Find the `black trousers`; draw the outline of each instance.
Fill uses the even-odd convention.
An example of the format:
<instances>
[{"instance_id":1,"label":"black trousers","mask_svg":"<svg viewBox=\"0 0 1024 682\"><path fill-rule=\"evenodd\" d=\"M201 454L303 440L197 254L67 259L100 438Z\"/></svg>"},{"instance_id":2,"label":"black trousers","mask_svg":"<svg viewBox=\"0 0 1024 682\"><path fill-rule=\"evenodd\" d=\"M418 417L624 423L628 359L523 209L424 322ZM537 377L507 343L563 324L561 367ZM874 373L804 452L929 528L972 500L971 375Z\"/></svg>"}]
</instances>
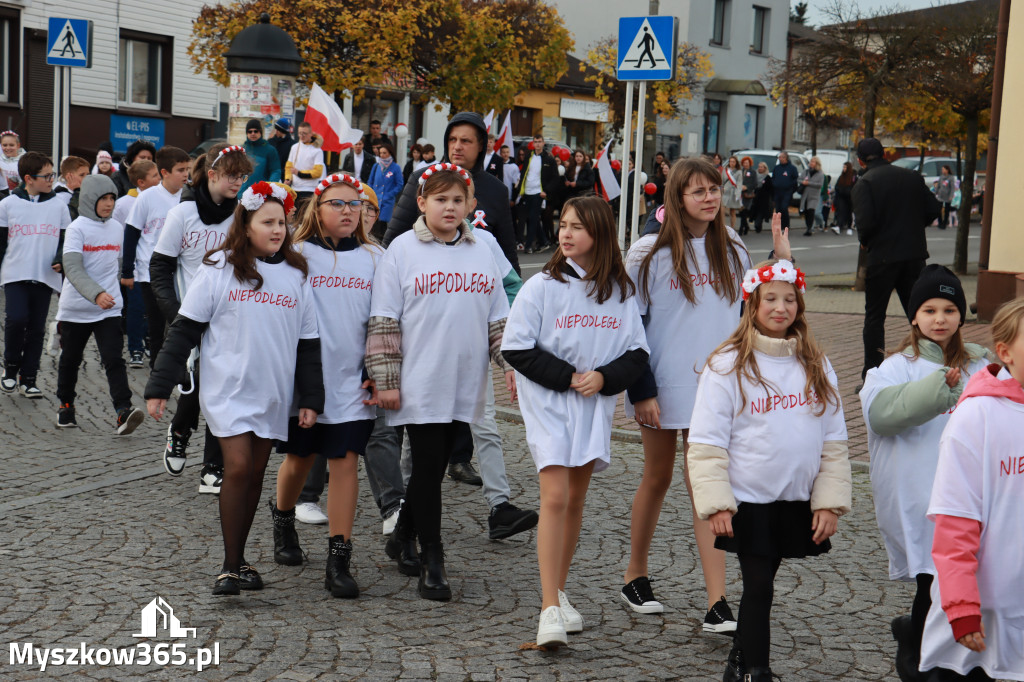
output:
<instances>
[{"instance_id":1,"label":"black trousers","mask_svg":"<svg viewBox=\"0 0 1024 682\"><path fill-rule=\"evenodd\" d=\"M106 374L111 398L116 411L131 406L132 392L129 385L123 353L124 338L121 327L121 318L117 316L90 323L61 322L62 350L58 366L57 396L61 404L74 405L78 373L83 357L84 350L90 335L94 336Z\"/></svg>"},{"instance_id":2,"label":"black trousers","mask_svg":"<svg viewBox=\"0 0 1024 682\"><path fill-rule=\"evenodd\" d=\"M32 281L9 282L4 286L5 302L5 342L4 359L6 367L11 375L19 373L22 379L35 380L39 367L44 344L46 321L53 291L48 285Z\"/></svg>"},{"instance_id":3,"label":"black trousers","mask_svg":"<svg viewBox=\"0 0 1024 682\"><path fill-rule=\"evenodd\" d=\"M460 425L465 426L462 421L438 424L408 424L405 428L410 441L412 468L405 496L413 526L422 546L441 541L441 486Z\"/></svg>"},{"instance_id":4,"label":"black trousers","mask_svg":"<svg viewBox=\"0 0 1024 682\"><path fill-rule=\"evenodd\" d=\"M463 463L470 463L474 450L472 434L469 423L458 422L459 426L456 429L456 433L453 448L450 458L450 464Z\"/></svg>"},{"instance_id":5,"label":"black trousers","mask_svg":"<svg viewBox=\"0 0 1024 682\"><path fill-rule=\"evenodd\" d=\"M865 289L865 315L863 331L864 357L863 378L869 369L879 366L884 359L885 331L885 317L892 291L896 291L905 312L909 304L909 297L913 286L925 265L925 260L910 260L868 266Z\"/></svg>"},{"instance_id":6,"label":"black trousers","mask_svg":"<svg viewBox=\"0 0 1024 682\"><path fill-rule=\"evenodd\" d=\"M148 324L148 332L150 344L150 364L151 370L155 365L156 359L162 347L166 330L167 321L161 311L149 282L136 282L135 286L140 286Z\"/></svg>"},{"instance_id":7,"label":"black trousers","mask_svg":"<svg viewBox=\"0 0 1024 682\"><path fill-rule=\"evenodd\" d=\"M175 432L180 434L187 430L194 431L198 426L198 418L201 411L199 398L200 376L199 367L197 362L192 377L193 389L190 393L181 395L178 400L175 414L171 421L171 425ZM204 454L203 465L212 465L222 469L224 465L222 452L219 439L214 436L206 425L205 430Z\"/></svg>"}]
</instances>

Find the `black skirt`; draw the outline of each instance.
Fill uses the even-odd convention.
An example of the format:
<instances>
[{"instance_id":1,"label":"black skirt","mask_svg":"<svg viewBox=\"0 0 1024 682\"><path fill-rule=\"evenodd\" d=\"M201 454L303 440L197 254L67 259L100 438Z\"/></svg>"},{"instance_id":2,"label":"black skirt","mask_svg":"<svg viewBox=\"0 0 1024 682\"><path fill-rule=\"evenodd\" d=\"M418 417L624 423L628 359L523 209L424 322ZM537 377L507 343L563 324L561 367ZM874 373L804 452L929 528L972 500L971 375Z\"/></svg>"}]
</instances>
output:
<instances>
[{"instance_id":1,"label":"black skirt","mask_svg":"<svg viewBox=\"0 0 1024 682\"><path fill-rule=\"evenodd\" d=\"M312 428L299 428L297 417L290 417L288 427L288 441L278 441L277 450L278 454L291 454L303 457L315 454L322 454L326 459L344 458L349 451L364 456L367 443L372 432L375 420L371 419L333 424L316 423Z\"/></svg>"},{"instance_id":2,"label":"black skirt","mask_svg":"<svg viewBox=\"0 0 1024 682\"><path fill-rule=\"evenodd\" d=\"M716 537L715 548L729 552L776 558L800 558L827 553L832 548L828 538L820 544L814 544L812 527L813 517L809 501L777 501L766 504L740 503L737 512L732 519L734 537Z\"/></svg>"}]
</instances>

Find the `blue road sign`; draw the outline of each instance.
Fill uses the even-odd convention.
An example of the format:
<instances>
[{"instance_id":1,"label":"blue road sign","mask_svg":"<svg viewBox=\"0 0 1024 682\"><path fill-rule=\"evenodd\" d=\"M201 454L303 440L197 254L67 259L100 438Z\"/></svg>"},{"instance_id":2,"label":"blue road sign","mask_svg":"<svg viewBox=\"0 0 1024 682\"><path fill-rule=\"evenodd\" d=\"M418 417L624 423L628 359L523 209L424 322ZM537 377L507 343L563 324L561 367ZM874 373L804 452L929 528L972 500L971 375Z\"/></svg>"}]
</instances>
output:
<instances>
[{"instance_id":1,"label":"blue road sign","mask_svg":"<svg viewBox=\"0 0 1024 682\"><path fill-rule=\"evenodd\" d=\"M675 72L678 19L672 16L649 16L645 17L623 17L619 19L617 79L624 81L658 81L673 80Z\"/></svg>"},{"instance_id":2,"label":"blue road sign","mask_svg":"<svg viewBox=\"0 0 1024 682\"><path fill-rule=\"evenodd\" d=\"M55 66L78 67L91 68L91 53L92 22L87 20L66 18L48 17L48 26L46 64Z\"/></svg>"}]
</instances>

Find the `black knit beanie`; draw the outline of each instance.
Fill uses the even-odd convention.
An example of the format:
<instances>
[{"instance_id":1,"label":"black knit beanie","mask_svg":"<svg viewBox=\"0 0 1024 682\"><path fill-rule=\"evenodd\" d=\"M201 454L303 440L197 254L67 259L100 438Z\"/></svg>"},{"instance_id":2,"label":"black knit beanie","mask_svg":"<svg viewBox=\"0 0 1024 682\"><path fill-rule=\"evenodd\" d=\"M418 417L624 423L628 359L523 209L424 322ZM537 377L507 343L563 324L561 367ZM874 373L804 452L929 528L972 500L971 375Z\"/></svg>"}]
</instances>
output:
<instances>
[{"instance_id":1,"label":"black knit beanie","mask_svg":"<svg viewBox=\"0 0 1024 682\"><path fill-rule=\"evenodd\" d=\"M908 318L912 321L920 307L927 301L934 298L941 298L953 302L957 307L961 315L960 326L964 324L966 316L966 299L962 284L955 274L944 266L937 264L931 264L926 266L913 286L909 299L908 312Z\"/></svg>"},{"instance_id":2,"label":"black knit beanie","mask_svg":"<svg viewBox=\"0 0 1024 682\"><path fill-rule=\"evenodd\" d=\"M260 120L255 118L252 118L247 122L246 127L246 132L254 129L260 131L262 136L263 130L263 126Z\"/></svg>"}]
</instances>

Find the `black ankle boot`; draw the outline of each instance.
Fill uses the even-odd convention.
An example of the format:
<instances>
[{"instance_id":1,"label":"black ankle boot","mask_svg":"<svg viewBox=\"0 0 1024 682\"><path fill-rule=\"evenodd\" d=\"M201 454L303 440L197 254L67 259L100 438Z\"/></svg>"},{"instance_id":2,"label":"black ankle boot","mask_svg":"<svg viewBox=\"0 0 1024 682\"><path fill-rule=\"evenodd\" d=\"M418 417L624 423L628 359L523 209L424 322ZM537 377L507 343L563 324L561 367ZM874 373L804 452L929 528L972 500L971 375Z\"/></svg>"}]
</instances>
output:
<instances>
[{"instance_id":1,"label":"black ankle boot","mask_svg":"<svg viewBox=\"0 0 1024 682\"><path fill-rule=\"evenodd\" d=\"M445 571L443 546L441 542L424 544L421 549L421 568L418 589L420 596L427 599L446 601L450 599L452 595Z\"/></svg>"},{"instance_id":2,"label":"black ankle boot","mask_svg":"<svg viewBox=\"0 0 1024 682\"><path fill-rule=\"evenodd\" d=\"M728 656L727 663L723 676L723 682L743 682L744 676L746 672L746 668L742 653L738 643L734 641L733 646Z\"/></svg>"},{"instance_id":3,"label":"black ankle boot","mask_svg":"<svg viewBox=\"0 0 1024 682\"><path fill-rule=\"evenodd\" d=\"M743 678L743 682L773 682L773 673L769 667L759 667L749 669Z\"/></svg>"},{"instance_id":4,"label":"black ankle boot","mask_svg":"<svg viewBox=\"0 0 1024 682\"><path fill-rule=\"evenodd\" d=\"M329 538L329 551L326 569L325 588L329 590L334 597L345 598L355 598L359 596L359 587L350 574L350 565L352 545L350 540L346 541L342 534Z\"/></svg>"},{"instance_id":5,"label":"black ankle boot","mask_svg":"<svg viewBox=\"0 0 1024 682\"><path fill-rule=\"evenodd\" d=\"M277 509L274 501L270 501L269 505L271 510L274 527L274 558L276 563L290 566L301 565L303 561L303 556L295 526L295 513L294 509L287 512L283 512Z\"/></svg>"},{"instance_id":6,"label":"black ankle boot","mask_svg":"<svg viewBox=\"0 0 1024 682\"><path fill-rule=\"evenodd\" d=\"M420 558L416 548L416 537L408 522L406 508L403 506L394 530L390 536L385 546L386 554L395 561L399 572L403 575L412 577L420 575Z\"/></svg>"}]
</instances>

